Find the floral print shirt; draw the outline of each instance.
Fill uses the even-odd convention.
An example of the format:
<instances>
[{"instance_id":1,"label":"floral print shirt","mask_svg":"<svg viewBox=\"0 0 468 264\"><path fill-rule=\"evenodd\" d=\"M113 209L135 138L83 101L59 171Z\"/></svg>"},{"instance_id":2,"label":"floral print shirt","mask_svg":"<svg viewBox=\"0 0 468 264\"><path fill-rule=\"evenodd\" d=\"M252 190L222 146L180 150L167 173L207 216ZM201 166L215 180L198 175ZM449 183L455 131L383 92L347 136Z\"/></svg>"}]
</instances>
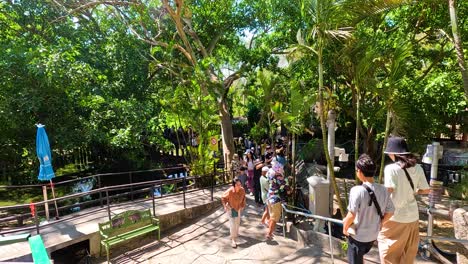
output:
<instances>
[{"instance_id":1,"label":"floral print shirt","mask_svg":"<svg viewBox=\"0 0 468 264\"><path fill-rule=\"evenodd\" d=\"M289 189L289 185L286 179L282 176L280 176L273 174L273 176L269 176L269 183L270 187L268 193L268 201L272 204L285 201L287 192Z\"/></svg>"}]
</instances>

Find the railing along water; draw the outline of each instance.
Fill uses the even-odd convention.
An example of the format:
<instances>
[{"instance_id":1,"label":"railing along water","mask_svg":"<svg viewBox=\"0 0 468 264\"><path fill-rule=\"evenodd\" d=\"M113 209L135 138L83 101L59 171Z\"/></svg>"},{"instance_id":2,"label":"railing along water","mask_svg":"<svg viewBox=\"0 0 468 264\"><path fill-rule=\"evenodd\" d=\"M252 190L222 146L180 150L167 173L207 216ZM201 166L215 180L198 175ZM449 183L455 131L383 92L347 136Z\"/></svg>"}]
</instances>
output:
<instances>
[{"instance_id":1,"label":"railing along water","mask_svg":"<svg viewBox=\"0 0 468 264\"><path fill-rule=\"evenodd\" d=\"M164 194L164 198L177 195L182 195L184 207L186 209L186 194L201 190L207 189L211 191L211 200L213 200L214 187L225 185L225 177L219 177L220 181L215 181L220 172L215 169L212 173L201 176L189 176L187 167L174 167L148 171L170 171L184 169L185 173L179 178L155 180L101 187L100 177L105 176L130 174L130 172L101 174L89 176L83 178L56 183L56 185L78 181L85 179L96 177L98 178L98 188L93 190L67 195L44 201L8 206L4 206L0 207L0 211L17 210L28 210L31 206L38 208L46 204L56 202L70 200L92 195L98 195L98 199L78 203L74 203L59 208L59 210L64 210L73 207L98 203L98 208L87 212L86 214L92 213L102 208L106 202L109 220L111 217L110 203L112 203L112 199L124 196L130 196L130 203L133 199L134 194L151 192L150 198L144 198L139 201L152 200L153 214L155 214L155 190L158 185L161 191L161 196L157 197L159 199L163 198L163 186L180 184L182 191L178 191L176 187L174 193ZM13 220L19 217L33 218L34 225L30 226L9 229L0 231L0 235L28 231L35 229L39 234L41 228L69 219L69 217L62 218L52 222L40 225L38 215L44 213L44 211L36 210L34 216L29 212L0 218L0 224ZM190 190L187 189L187 181L191 181L195 182L200 179L207 179L210 185L203 186ZM112 195L110 192L130 189L130 192L117 193ZM18 188L21 186L0 186L4 188ZM28 187L41 187L44 185L28 185ZM74 217L72 212L69 216Z\"/></svg>"}]
</instances>

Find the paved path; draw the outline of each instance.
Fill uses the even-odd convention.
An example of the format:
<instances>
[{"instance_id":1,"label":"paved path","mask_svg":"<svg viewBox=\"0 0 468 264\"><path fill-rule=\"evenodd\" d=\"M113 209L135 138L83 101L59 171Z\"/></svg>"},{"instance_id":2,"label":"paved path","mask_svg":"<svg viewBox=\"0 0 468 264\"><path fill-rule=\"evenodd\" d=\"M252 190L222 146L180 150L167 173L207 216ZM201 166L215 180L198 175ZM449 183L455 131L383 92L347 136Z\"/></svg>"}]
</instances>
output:
<instances>
[{"instance_id":1,"label":"paved path","mask_svg":"<svg viewBox=\"0 0 468 264\"><path fill-rule=\"evenodd\" d=\"M45 245L49 252L63 248L69 245L89 239L94 233L98 232L98 223L108 221L108 215L107 208L105 205L103 208L97 207L84 210L80 212L62 217L59 221L52 220L52 225L41 227L40 231ZM15 243L15 244L0 246L0 261L16 259L23 257L31 253L28 242ZM162 215L178 211L184 209L182 195L178 195L155 200L156 206L156 215ZM140 210L150 208L152 211L152 200L147 201L136 201L128 203L115 204L111 204L111 216L131 209ZM201 190L186 194L186 198L187 208L209 203L211 199L211 194L210 190ZM220 187L215 189L214 198L218 199L227 187ZM36 235L35 228L30 234Z\"/></svg>"},{"instance_id":2,"label":"paved path","mask_svg":"<svg viewBox=\"0 0 468 264\"><path fill-rule=\"evenodd\" d=\"M233 249L230 244L229 233L229 223L228 218L221 207L214 211L200 218L194 222L178 228L169 233L164 235L160 243L153 238L149 238L129 244L128 248L122 247L115 249L112 253L111 263L137 263L160 264L202 264L206 263L213 264L248 264L273 263L277 264L286 263L300 264L321 263L332 263L331 257L322 246L316 246L310 245L305 248L297 249L295 241L282 237L282 232L276 232L274 240L268 240L264 238L266 230L264 226L259 225L262 212L261 208L256 207L252 197L248 196L248 205L241 220L240 237L237 248ZM366 257L366 263L379 263L377 247L373 249ZM347 263L345 259L335 257L333 262L338 264ZM434 262L417 259L414 263L426 264ZM105 263L105 258L99 258L95 263Z\"/></svg>"},{"instance_id":3,"label":"paved path","mask_svg":"<svg viewBox=\"0 0 468 264\"><path fill-rule=\"evenodd\" d=\"M242 264L253 263L285 263L284 257L293 256L293 259L287 259L291 263L330 263L331 261L327 254L319 250L311 248L302 250L309 256L304 257L302 253L295 258L296 242L282 237L281 233L277 233L273 240L265 240L266 227L260 225L261 208L256 207L251 197L248 197L248 206L241 221L240 236L237 249L233 249L230 244L229 233L229 224L228 217L221 208L191 224L181 228L171 234L165 235L161 242L149 241L139 241L140 247L133 250L121 248L113 252L111 263L127 263L178 264L193 263L198 264L207 263L214 264L221 263L225 264L230 263ZM105 259L100 259L100 263L104 263ZM345 263L336 260L335 263Z\"/></svg>"}]
</instances>

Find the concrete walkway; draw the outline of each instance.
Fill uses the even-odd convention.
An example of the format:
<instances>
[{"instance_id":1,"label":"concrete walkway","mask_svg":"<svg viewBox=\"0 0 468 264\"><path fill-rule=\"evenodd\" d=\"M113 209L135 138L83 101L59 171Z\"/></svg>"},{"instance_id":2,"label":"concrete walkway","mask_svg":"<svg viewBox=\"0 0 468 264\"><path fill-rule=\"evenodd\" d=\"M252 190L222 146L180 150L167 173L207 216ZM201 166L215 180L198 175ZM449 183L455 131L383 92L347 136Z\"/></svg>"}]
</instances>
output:
<instances>
[{"instance_id":1,"label":"concrete walkway","mask_svg":"<svg viewBox=\"0 0 468 264\"><path fill-rule=\"evenodd\" d=\"M259 224L261 219L262 209L256 206L252 196L247 196L248 205L241 219L240 236L237 249L231 247L229 236L229 220L222 207L217 209L193 222L164 234L161 241L154 241L153 237L129 243L127 247L121 247L112 251L111 263L180 264L202 264L206 263L213 264L241 264L274 263L278 264L285 263L301 264L320 263L333 263L327 251L329 247L318 244L314 245L309 245L304 248L297 248L298 243L291 239L282 237L282 231L277 231L273 240L265 240L266 227ZM380 263L376 246L366 257L366 263ZM347 263L346 259L335 257L333 262L338 264ZM418 258L414 262L421 264L436 263L432 261L424 261ZM101 258L92 262L101 263L106 263L105 258Z\"/></svg>"},{"instance_id":2,"label":"concrete walkway","mask_svg":"<svg viewBox=\"0 0 468 264\"><path fill-rule=\"evenodd\" d=\"M88 209L63 217L59 220L51 220L52 225L45 226L40 228L40 232L46 248L49 253L76 243L87 240L98 240L98 224L109 220L106 205L102 208L98 207ZM31 252L28 242L15 243L15 244L0 246L0 261L28 261L32 260L30 256ZM160 216L180 211L184 209L182 194L155 200L156 215ZM211 194L210 190L200 190L186 194L186 208L194 208L211 203ZM136 201L127 203L115 204L111 204L111 216L115 215L128 210L134 210L153 209L152 200L147 201ZM218 201L222 193L229 187L226 186L215 189L214 195L215 201ZM96 245L92 246L91 253L96 253ZM35 229L29 232L36 236ZM97 249L99 252L99 245Z\"/></svg>"},{"instance_id":3,"label":"concrete walkway","mask_svg":"<svg viewBox=\"0 0 468 264\"><path fill-rule=\"evenodd\" d=\"M139 241L140 247L134 244L133 250L122 248L115 250L112 254L112 263L145 263L178 264L193 263L200 264L204 263L217 264L234 263L238 264L257 263L331 263L331 260L326 253L321 250L311 248L302 250L306 255L294 255L297 250L295 241L282 237L281 232L277 232L273 240L265 240L266 228L260 224L262 209L257 207L249 195L248 204L241 221L240 236L237 249L231 247L229 236L229 223L228 218L221 207L192 224L182 227L170 234L165 235L161 242L153 241ZM292 259L285 260L286 256L292 256ZM105 263L105 259L100 259L99 263ZM336 260L335 263L345 263Z\"/></svg>"}]
</instances>

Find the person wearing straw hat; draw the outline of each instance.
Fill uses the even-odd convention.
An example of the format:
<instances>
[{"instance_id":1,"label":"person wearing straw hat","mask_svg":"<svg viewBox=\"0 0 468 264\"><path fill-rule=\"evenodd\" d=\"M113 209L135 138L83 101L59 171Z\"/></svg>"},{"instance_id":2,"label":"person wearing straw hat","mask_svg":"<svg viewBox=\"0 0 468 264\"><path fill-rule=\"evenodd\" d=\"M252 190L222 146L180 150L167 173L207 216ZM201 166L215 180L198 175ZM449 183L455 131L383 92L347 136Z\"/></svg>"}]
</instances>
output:
<instances>
[{"instance_id":1,"label":"person wearing straw hat","mask_svg":"<svg viewBox=\"0 0 468 264\"><path fill-rule=\"evenodd\" d=\"M419 214L418 207L415 195L428 194L430 190L422 167L416 163L416 158L408 149L405 139L398 137L390 137L385 152L393 162L384 168L385 186L390 193L390 196L395 208L394 215L387 221L383 225L378 237L380 257L382 263L413 263L417 254L419 239Z\"/></svg>"}]
</instances>

